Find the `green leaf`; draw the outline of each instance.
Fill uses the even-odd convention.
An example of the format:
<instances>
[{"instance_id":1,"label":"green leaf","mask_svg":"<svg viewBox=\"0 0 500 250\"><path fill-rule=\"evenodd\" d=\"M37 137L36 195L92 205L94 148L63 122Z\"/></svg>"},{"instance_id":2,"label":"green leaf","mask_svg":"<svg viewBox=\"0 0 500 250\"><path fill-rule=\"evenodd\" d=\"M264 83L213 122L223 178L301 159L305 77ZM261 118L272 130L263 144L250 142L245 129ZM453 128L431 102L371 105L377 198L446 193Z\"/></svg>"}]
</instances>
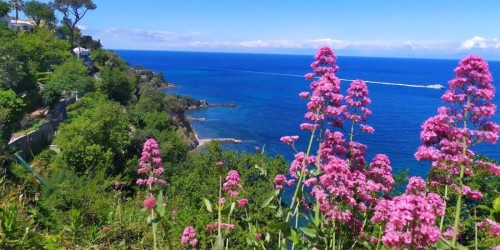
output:
<instances>
[{"instance_id":1,"label":"green leaf","mask_svg":"<svg viewBox=\"0 0 500 250\"><path fill-rule=\"evenodd\" d=\"M266 169L265 169L261 167L256 164L255 167L256 168L259 170L260 170L260 175L265 176L267 175L267 173Z\"/></svg>"},{"instance_id":2,"label":"green leaf","mask_svg":"<svg viewBox=\"0 0 500 250\"><path fill-rule=\"evenodd\" d=\"M369 242L365 241L360 244L363 245L366 249L371 250L372 248L372 246Z\"/></svg>"},{"instance_id":3,"label":"green leaf","mask_svg":"<svg viewBox=\"0 0 500 250\"><path fill-rule=\"evenodd\" d=\"M262 203L261 208L261 209L267 207L272 200L273 200L275 196L273 195L269 197Z\"/></svg>"},{"instance_id":4,"label":"green leaf","mask_svg":"<svg viewBox=\"0 0 500 250\"><path fill-rule=\"evenodd\" d=\"M500 212L500 196L496 198L495 199L493 202L493 206L492 206L495 211Z\"/></svg>"},{"instance_id":5,"label":"green leaf","mask_svg":"<svg viewBox=\"0 0 500 250\"><path fill-rule=\"evenodd\" d=\"M300 228L299 228L303 233L312 238L315 238L316 236L316 230L314 229L302 227Z\"/></svg>"},{"instance_id":6,"label":"green leaf","mask_svg":"<svg viewBox=\"0 0 500 250\"><path fill-rule=\"evenodd\" d=\"M161 217L163 217L165 214L165 207L163 206L164 200L163 191L160 191L159 196L158 194L157 204L158 204L155 209L156 213Z\"/></svg>"},{"instance_id":7,"label":"green leaf","mask_svg":"<svg viewBox=\"0 0 500 250\"><path fill-rule=\"evenodd\" d=\"M449 242L448 242L442 238L439 241L434 244L436 248L436 249L443 250L447 250L451 249Z\"/></svg>"},{"instance_id":8,"label":"green leaf","mask_svg":"<svg viewBox=\"0 0 500 250\"><path fill-rule=\"evenodd\" d=\"M302 189L299 188L297 194L296 200L299 200L299 202L302 198Z\"/></svg>"},{"instance_id":9,"label":"green leaf","mask_svg":"<svg viewBox=\"0 0 500 250\"><path fill-rule=\"evenodd\" d=\"M298 244L300 243L300 236L298 232L297 232L295 228L291 228L291 233L289 237L290 241L292 241L292 243L297 245Z\"/></svg>"},{"instance_id":10,"label":"green leaf","mask_svg":"<svg viewBox=\"0 0 500 250\"><path fill-rule=\"evenodd\" d=\"M225 207L221 210L221 214L224 215L229 215L231 210L230 211L231 207L232 206L223 206Z\"/></svg>"},{"instance_id":11,"label":"green leaf","mask_svg":"<svg viewBox=\"0 0 500 250\"><path fill-rule=\"evenodd\" d=\"M468 248L458 243L457 244L456 249L459 250L470 250Z\"/></svg>"},{"instance_id":12,"label":"green leaf","mask_svg":"<svg viewBox=\"0 0 500 250\"><path fill-rule=\"evenodd\" d=\"M271 230L275 231L278 230L286 230L290 228L290 226L288 222L271 222L273 223L269 223L268 226Z\"/></svg>"},{"instance_id":13,"label":"green leaf","mask_svg":"<svg viewBox=\"0 0 500 250\"><path fill-rule=\"evenodd\" d=\"M491 208L488 207L483 205L479 205L475 206L476 208L488 211L491 211Z\"/></svg>"},{"instance_id":14,"label":"green leaf","mask_svg":"<svg viewBox=\"0 0 500 250\"><path fill-rule=\"evenodd\" d=\"M210 201L208 199L204 198L203 197L203 201L205 204L206 208L208 212L213 213L212 205Z\"/></svg>"},{"instance_id":15,"label":"green leaf","mask_svg":"<svg viewBox=\"0 0 500 250\"><path fill-rule=\"evenodd\" d=\"M223 240L221 235L218 235L216 239L215 243L213 247L213 250L224 250L224 245Z\"/></svg>"},{"instance_id":16,"label":"green leaf","mask_svg":"<svg viewBox=\"0 0 500 250\"><path fill-rule=\"evenodd\" d=\"M230 211L229 214L232 214L235 208L235 202L232 202L230 207Z\"/></svg>"}]
</instances>

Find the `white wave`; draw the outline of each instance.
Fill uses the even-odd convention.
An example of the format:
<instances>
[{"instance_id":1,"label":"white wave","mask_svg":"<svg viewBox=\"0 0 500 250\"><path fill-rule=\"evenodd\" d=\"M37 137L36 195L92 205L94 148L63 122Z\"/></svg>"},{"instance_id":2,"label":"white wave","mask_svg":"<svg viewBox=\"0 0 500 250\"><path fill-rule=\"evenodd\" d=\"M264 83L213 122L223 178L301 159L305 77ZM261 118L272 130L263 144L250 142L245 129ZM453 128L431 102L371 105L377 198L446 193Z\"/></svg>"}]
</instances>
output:
<instances>
[{"instance_id":1,"label":"white wave","mask_svg":"<svg viewBox=\"0 0 500 250\"><path fill-rule=\"evenodd\" d=\"M384 82L374 81L362 80L366 83L378 84L396 86L410 87L419 88L423 88L438 89L442 89L445 87L440 84L418 85L416 84L392 83L390 82ZM341 81L345 81L350 82L355 81L351 79L340 79Z\"/></svg>"},{"instance_id":2,"label":"white wave","mask_svg":"<svg viewBox=\"0 0 500 250\"><path fill-rule=\"evenodd\" d=\"M399 83L385 82L377 81L363 80L365 83L376 84L407 87L420 88L441 89L445 87L440 84L431 84L425 85L411 84ZM303 78L304 76L305 75L288 74L272 72L255 71L243 70L232 69L214 68L205 68L203 69L215 70L233 72L239 72L255 74L275 75L279 76L298 77ZM350 82L354 81L355 80L349 79L340 79L341 81Z\"/></svg>"}]
</instances>

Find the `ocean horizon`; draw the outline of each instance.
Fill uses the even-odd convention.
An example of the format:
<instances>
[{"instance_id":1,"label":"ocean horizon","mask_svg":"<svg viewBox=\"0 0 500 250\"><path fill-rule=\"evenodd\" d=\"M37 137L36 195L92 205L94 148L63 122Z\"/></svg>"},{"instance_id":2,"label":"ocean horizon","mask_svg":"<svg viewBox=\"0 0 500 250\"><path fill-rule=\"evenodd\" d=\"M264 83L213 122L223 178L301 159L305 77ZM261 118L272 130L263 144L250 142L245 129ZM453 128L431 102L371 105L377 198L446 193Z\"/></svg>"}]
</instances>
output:
<instances>
[{"instance_id":1,"label":"ocean horizon","mask_svg":"<svg viewBox=\"0 0 500 250\"><path fill-rule=\"evenodd\" d=\"M291 148L281 143L279 139L286 135L298 135L302 138L296 143L299 150L304 150L309 137L306 132L299 130L299 124L305 121L306 101L299 98L298 93L302 91L308 91L310 82L304 79L303 75L311 71L309 65L314 60L312 55L235 53L115 50L118 54L132 65L141 65L147 68L164 74L166 80L178 86L166 92L184 95L214 103L236 104L237 108L216 107L193 110L187 114L194 118L207 118L205 122L191 122L200 139L213 138L232 138L243 140L242 144L224 144L225 148L254 152L255 147L265 148L269 155L282 154L288 160L293 159L293 152ZM337 64L340 68L336 75L342 79L361 79L367 82L372 102L369 108L374 112L368 119L368 125L375 127L375 135L360 135L354 138L368 146L367 162L376 154L383 153L389 156L394 170L410 169L410 175L425 176L430 166L430 162L419 162L414 159L413 155L420 144L420 126L427 118L436 114L438 107L443 105L441 97L445 90L424 87L433 84L440 84L447 88L447 82L454 77L453 69L458 65L459 59L429 59L338 56ZM473 148L475 152L494 159L500 159L500 145L484 143ZM500 61L488 61L494 79L500 75ZM349 83L343 80L342 86L343 94ZM494 122L500 122L500 114L493 117ZM399 84L403 85L385 85L380 82ZM499 98L495 97L494 103L499 106ZM493 83L499 90L499 83Z\"/></svg>"}]
</instances>

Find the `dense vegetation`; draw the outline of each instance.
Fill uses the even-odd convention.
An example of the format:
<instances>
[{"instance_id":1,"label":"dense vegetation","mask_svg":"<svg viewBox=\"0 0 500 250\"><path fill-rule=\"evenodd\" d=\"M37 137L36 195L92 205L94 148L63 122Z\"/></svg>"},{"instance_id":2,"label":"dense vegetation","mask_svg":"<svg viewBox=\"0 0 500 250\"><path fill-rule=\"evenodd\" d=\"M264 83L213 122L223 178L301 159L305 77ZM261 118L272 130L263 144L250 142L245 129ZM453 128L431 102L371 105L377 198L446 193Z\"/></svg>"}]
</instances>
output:
<instances>
[{"instance_id":1,"label":"dense vegetation","mask_svg":"<svg viewBox=\"0 0 500 250\"><path fill-rule=\"evenodd\" d=\"M268 157L264 149L256 148L254 153L223 150L220 144L210 143L200 152L184 113L188 107L199 104L195 99L165 93L168 84L162 75L137 66L132 68L114 52L100 49L100 42L81 35L76 25L87 11L98 7L90 0L57 0L54 5L31 2L13 1L13 5L0 1L0 14L6 14L12 5L38 22L33 32L14 32L0 22L0 127L1 131L0 164L0 249L7 249L277 249L456 249L469 248L484 249L500 245L500 182L497 162L475 154L468 148L472 143L496 142L500 127L489 120L496 110L490 103L494 93L487 65L481 58L469 57L461 62L443 99L446 103L435 117L423 122L422 145L415 155L416 159L431 161L432 167L427 179L392 175L389 158L379 153L371 162L365 159L366 145L356 141L358 133L373 133L374 129L367 124L370 116L368 90L362 80L353 81L345 97L340 91L335 54L328 48L321 48L312 64L313 72L305 76L311 81L311 92L301 92L300 96L308 100L306 120L300 127L311 132L309 148L304 150L295 148L296 135L280 138L295 151L295 160L288 165L281 156ZM79 95L79 100L66 108L67 118L59 127L53 142L59 150L45 149L29 162L49 185L44 186L12 157L14 152L6 146L13 133L21 129L33 110L53 109L60 101ZM92 48L92 66L85 66L82 60L71 55L71 44ZM53 6L63 14L62 26L56 27ZM293 198L282 195L284 189L292 192Z\"/></svg>"}]
</instances>

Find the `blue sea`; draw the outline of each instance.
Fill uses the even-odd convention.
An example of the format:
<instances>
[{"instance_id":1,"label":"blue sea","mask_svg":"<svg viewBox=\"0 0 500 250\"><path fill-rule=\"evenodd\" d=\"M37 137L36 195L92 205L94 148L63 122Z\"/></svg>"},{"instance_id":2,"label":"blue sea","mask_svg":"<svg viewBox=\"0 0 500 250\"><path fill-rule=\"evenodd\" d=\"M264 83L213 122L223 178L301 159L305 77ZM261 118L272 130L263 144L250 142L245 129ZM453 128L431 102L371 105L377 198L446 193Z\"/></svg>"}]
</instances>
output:
<instances>
[{"instance_id":1,"label":"blue sea","mask_svg":"<svg viewBox=\"0 0 500 250\"><path fill-rule=\"evenodd\" d=\"M255 147L264 147L268 154L282 154L289 160L293 159L293 150L279 141L281 137L287 135L299 135L298 150L305 150L309 135L299 129L299 124L305 121L303 117L306 110L306 101L299 98L298 93L302 91L309 91L309 81L304 80L303 75L310 72L310 64L313 60L313 55L287 55L183 52L151 51L136 51L116 50L118 54L132 65L141 65L152 70L163 73L168 82L175 83L178 87L167 91L206 100L210 103L235 103L237 108L216 107L192 111L187 115L198 118L206 118L207 122L193 122L192 124L200 139L221 137L241 139L244 144L224 146L228 148L254 152ZM375 134L359 136L356 139L368 146L368 161L377 153L383 153L388 155L395 170L410 168L410 175L425 176L431 165L427 162L418 162L412 157L420 143L419 135L421 130L420 126L429 117L435 115L438 107L442 105L440 97L445 90L402 86L396 86L368 83L369 95L372 101L371 108L373 115L369 117L368 124L375 128ZM454 77L453 69L457 66L459 60L341 57L336 61L340 68L337 77L344 79L362 79L368 81L419 85L440 84L447 87L447 82ZM474 147L475 152L500 160L500 144L485 144ZM500 78L500 62L488 62L494 78ZM500 113L492 119L500 124ZM500 107L500 98L496 97L495 104ZM349 83L342 81L344 92ZM500 91L500 84L495 82L496 89Z\"/></svg>"}]
</instances>

